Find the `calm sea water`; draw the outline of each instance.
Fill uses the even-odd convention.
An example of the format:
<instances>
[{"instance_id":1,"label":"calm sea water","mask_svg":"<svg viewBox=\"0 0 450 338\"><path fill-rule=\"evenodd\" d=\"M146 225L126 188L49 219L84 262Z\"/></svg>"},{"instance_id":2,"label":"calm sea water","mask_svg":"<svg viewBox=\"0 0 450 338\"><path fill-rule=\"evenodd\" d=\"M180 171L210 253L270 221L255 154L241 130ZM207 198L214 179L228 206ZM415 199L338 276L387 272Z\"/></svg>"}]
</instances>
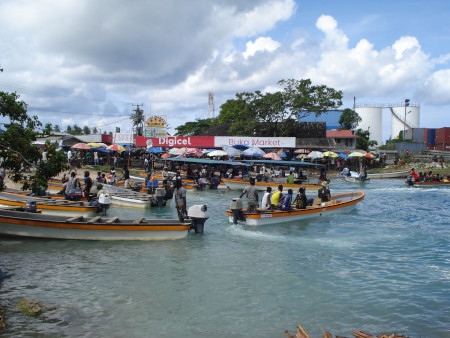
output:
<instances>
[{"instance_id":1,"label":"calm sea water","mask_svg":"<svg viewBox=\"0 0 450 338\"><path fill-rule=\"evenodd\" d=\"M450 189L423 189L405 187L401 180L373 180L362 188L367 197L353 210L341 215L256 228L229 224L225 212L232 198L239 196L240 191L224 192L188 192L188 204L207 204L210 216L203 236L192 234L182 240L158 242L107 242L0 239L0 268L15 275L0 284L0 306L6 307L8 329L0 335L6 337L285 337L284 329L294 333L299 323L313 337L320 337L325 329L335 335L352 336L353 329L375 334L395 332L413 337L450 337L450 232L449 215ZM31 318L20 315L15 306L24 296L57 308L43 318ZM331 182L331 193L362 189L359 185L336 179ZM162 210L154 209L145 211L145 216L177 217L173 206ZM131 216L142 215L142 210L112 208L110 215Z\"/></svg>"}]
</instances>

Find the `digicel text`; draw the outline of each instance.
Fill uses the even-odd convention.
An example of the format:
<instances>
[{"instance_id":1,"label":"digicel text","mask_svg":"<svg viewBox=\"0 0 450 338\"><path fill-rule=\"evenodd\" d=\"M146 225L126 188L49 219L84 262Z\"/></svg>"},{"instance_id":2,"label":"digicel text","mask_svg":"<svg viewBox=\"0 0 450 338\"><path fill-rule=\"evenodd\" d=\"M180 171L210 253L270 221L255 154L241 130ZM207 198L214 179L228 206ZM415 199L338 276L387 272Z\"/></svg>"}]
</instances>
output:
<instances>
[{"instance_id":1,"label":"digicel text","mask_svg":"<svg viewBox=\"0 0 450 338\"><path fill-rule=\"evenodd\" d=\"M181 146L187 146L191 145L191 141L190 137L168 137L164 138L159 138L159 144L162 146L174 147Z\"/></svg>"}]
</instances>

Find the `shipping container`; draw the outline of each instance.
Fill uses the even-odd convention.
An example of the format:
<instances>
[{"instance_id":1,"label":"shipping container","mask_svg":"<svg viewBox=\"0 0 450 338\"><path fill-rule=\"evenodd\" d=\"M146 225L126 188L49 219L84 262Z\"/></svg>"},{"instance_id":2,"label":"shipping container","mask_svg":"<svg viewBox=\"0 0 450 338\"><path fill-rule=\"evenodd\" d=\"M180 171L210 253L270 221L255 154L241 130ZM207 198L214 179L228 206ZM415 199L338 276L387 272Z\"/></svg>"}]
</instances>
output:
<instances>
[{"instance_id":1,"label":"shipping container","mask_svg":"<svg viewBox=\"0 0 450 338\"><path fill-rule=\"evenodd\" d=\"M428 145L434 145L435 143L436 133L436 129L434 128L427 128L425 129L424 138L424 142Z\"/></svg>"},{"instance_id":2,"label":"shipping container","mask_svg":"<svg viewBox=\"0 0 450 338\"><path fill-rule=\"evenodd\" d=\"M435 145L433 150L444 151L449 151L450 153L450 142L446 142L448 143L436 143L436 145Z\"/></svg>"},{"instance_id":3,"label":"shipping container","mask_svg":"<svg viewBox=\"0 0 450 338\"><path fill-rule=\"evenodd\" d=\"M411 129L412 137L412 141L415 142L422 143L424 142L424 138L425 128L413 128ZM410 134L409 136L411 136Z\"/></svg>"},{"instance_id":4,"label":"shipping container","mask_svg":"<svg viewBox=\"0 0 450 338\"><path fill-rule=\"evenodd\" d=\"M435 140L436 144L441 143L450 143L450 127L446 127L442 128L436 129L436 136Z\"/></svg>"},{"instance_id":5,"label":"shipping container","mask_svg":"<svg viewBox=\"0 0 450 338\"><path fill-rule=\"evenodd\" d=\"M408 149L411 154L419 154L426 150L427 150L427 145L423 142L399 142L395 144L395 148L398 152L403 153L407 151Z\"/></svg>"}]
</instances>

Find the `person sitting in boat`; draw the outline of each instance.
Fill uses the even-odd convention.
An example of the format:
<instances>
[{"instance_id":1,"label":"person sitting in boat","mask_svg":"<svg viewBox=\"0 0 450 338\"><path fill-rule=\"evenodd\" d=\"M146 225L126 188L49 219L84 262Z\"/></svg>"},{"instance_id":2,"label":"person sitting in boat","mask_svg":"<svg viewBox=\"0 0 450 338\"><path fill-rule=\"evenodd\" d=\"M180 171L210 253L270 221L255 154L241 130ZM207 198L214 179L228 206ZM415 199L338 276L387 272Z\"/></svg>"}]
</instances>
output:
<instances>
[{"instance_id":1,"label":"person sitting in boat","mask_svg":"<svg viewBox=\"0 0 450 338\"><path fill-rule=\"evenodd\" d=\"M163 182L163 186L165 190L165 194L164 199L166 201L173 198L173 188L170 182L166 179L164 179Z\"/></svg>"},{"instance_id":2,"label":"person sitting in boat","mask_svg":"<svg viewBox=\"0 0 450 338\"><path fill-rule=\"evenodd\" d=\"M411 172L410 174L414 182L419 180L419 176L417 172L416 172L414 168L413 169L412 167Z\"/></svg>"},{"instance_id":3,"label":"person sitting in boat","mask_svg":"<svg viewBox=\"0 0 450 338\"><path fill-rule=\"evenodd\" d=\"M255 178L251 177L253 178L250 178L250 185L246 186L243 191L239 198L242 198L245 194L247 198L247 212L252 213L256 212L257 210L259 197L258 199L258 190L255 185Z\"/></svg>"},{"instance_id":4,"label":"person sitting in boat","mask_svg":"<svg viewBox=\"0 0 450 338\"><path fill-rule=\"evenodd\" d=\"M96 182L99 183L103 183L102 173L99 171L97 173Z\"/></svg>"},{"instance_id":5,"label":"person sitting in boat","mask_svg":"<svg viewBox=\"0 0 450 338\"><path fill-rule=\"evenodd\" d=\"M271 208L272 210L279 209L279 203L282 198L283 185L279 185L277 190L272 194L271 201Z\"/></svg>"},{"instance_id":6,"label":"person sitting in boat","mask_svg":"<svg viewBox=\"0 0 450 338\"><path fill-rule=\"evenodd\" d=\"M306 206L312 206L314 200L315 199L311 198L308 199L306 195L306 190L304 186L300 186L298 193L294 202L297 208L301 208L302 209L306 208Z\"/></svg>"},{"instance_id":7,"label":"person sitting in boat","mask_svg":"<svg viewBox=\"0 0 450 338\"><path fill-rule=\"evenodd\" d=\"M344 167L344 168L341 173L343 176L351 176L351 173L349 168L348 167Z\"/></svg>"},{"instance_id":8,"label":"person sitting in boat","mask_svg":"<svg viewBox=\"0 0 450 338\"><path fill-rule=\"evenodd\" d=\"M287 177L287 183L290 184L294 184L294 177L292 171L290 171L289 175Z\"/></svg>"},{"instance_id":9,"label":"person sitting in boat","mask_svg":"<svg viewBox=\"0 0 450 338\"><path fill-rule=\"evenodd\" d=\"M65 199L69 200L71 198L71 194L77 189L79 189L81 192L81 186L79 181L77 177L76 179L76 174L75 172L71 172L71 176L67 183L66 189L65 192Z\"/></svg>"},{"instance_id":10,"label":"person sitting in boat","mask_svg":"<svg viewBox=\"0 0 450 338\"><path fill-rule=\"evenodd\" d=\"M329 188L329 184L325 181L323 182L322 183L322 188L318 189L318 198L319 198L323 201L321 202L326 202L331 200L331 194Z\"/></svg>"},{"instance_id":11,"label":"person sitting in boat","mask_svg":"<svg viewBox=\"0 0 450 338\"><path fill-rule=\"evenodd\" d=\"M272 188L270 186L268 187L267 187L266 191L263 196L261 206L261 210L270 210L271 208L271 202L270 200Z\"/></svg>"},{"instance_id":12,"label":"person sitting in boat","mask_svg":"<svg viewBox=\"0 0 450 338\"><path fill-rule=\"evenodd\" d=\"M103 185L101 184L97 184L97 192L94 198L90 201L88 205L91 206L99 206L99 203L98 198L100 195L100 194L104 193L103 189Z\"/></svg>"},{"instance_id":13,"label":"person sitting in boat","mask_svg":"<svg viewBox=\"0 0 450 338\"><path fill-rule=\"evenodd\" d=\"M293 191L292 189L288 189L288 193L287 194L284 198L284 201L282 207L281 205L281 210L287 211L292 210L291 204L292 200Z\"/></svg>"}]
</instances>

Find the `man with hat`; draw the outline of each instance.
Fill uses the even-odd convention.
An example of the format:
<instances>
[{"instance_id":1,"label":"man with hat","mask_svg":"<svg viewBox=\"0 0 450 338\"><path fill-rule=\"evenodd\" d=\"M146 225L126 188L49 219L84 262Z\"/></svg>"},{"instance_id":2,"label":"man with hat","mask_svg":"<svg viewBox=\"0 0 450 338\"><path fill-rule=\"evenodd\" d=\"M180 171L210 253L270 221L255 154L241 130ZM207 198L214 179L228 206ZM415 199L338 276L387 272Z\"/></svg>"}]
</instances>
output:
<instances>
[{"instance_id":1,"label":"man with hat","mask_svg":"<svg viewBox=\"0 0 450 338\"><path fill-rule=\"evenodd\" d=\"M258 191L256 187L255 186L255 178L251 177L253 178L250 178L250 185L245 187L242 194L240 196L241 199L245 194L247 198L247 212L252 213L256 212L257 210L259 197L258 199Z\"/></svg>"},{"instance_id":2,"label":"man with hat","mask_svg":"<svg viewBox=\"0 0 450 338\"><path fill-rule=\"evenodd\" d=\"M331 200L331 194L329 188L328 182L324 181L322 183L322 188L318 189L318 198L321 198L322 202L326 202Z\"/></svg>"}]
</instances>

